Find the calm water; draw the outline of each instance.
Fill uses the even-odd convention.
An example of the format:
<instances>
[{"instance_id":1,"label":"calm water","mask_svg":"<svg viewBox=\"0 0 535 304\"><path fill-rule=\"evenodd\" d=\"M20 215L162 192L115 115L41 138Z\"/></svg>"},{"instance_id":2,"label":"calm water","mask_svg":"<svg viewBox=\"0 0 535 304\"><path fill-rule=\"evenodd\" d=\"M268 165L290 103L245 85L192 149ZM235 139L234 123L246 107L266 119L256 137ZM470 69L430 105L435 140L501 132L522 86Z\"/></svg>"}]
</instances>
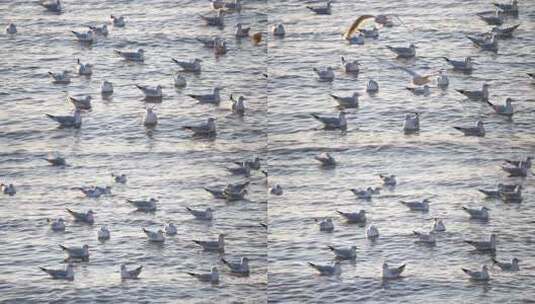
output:
<instances>
[{"instance_id":1,"label":"calm water","mask_svg":"<svg viewBox=\"0 0 535 304\"><path fill-rule=\"evenodd\" d=\"M201 187L225 185L242 179L230 175L225 168L232 162L264 154L267 139L266 98L266 79L260 74L266 71L266 43L256 47L247 39L239 42L233 38L234 24L238 22L251 23L254 31L266 30L265 1L250 1L240 15L229 15L224 30L204 26L197 14L211 12L207 1L164 1L65 1L65 13L57 15L46 12L32 1L0 1L0 18L2 24L15 22L20 32L12 38L0 35L2 54L0 58L0 162L1 180L14 183L19 189L16 197L0 196L0 302L17 303L60 301L83 303L108 302L208 303L221 298L228 302L266 303L267 269L266 231L258 223L266 221L267 207L263 174L254 173L248 200L229 203L213 199ZM74 283L50 280L37 267L62 268L63 253L57 244L76 245L89 244L91 253L91 263L77 265ZM67 94L85 94L93 95L93 111L83 115L83 126L79 131L57 129L55 123L45 118L44 113L64 114L73 107L65 101ZM250 260L251 276L247 278L232 276L221 262L219 254L201 252L191 239L214 239L221 231L227 234L225 257L231 259L247 256ZM126 28L111 30L108 38L100 39L90 48L80 46L69 30L85 30L84 26L105 23L111 13L126 16ZM140 122L145 107L141 93L134 87L136 83L164 86L164 101L155 107L160 121L155 130L147 132ZM188 87L180 91L173 87L173 73L180 68L171 61L171 57L187 60L201 57L204 70L199 76L187 75ZM51 85L47 71L76 70L76 58L95 64L92 78L75 77L70 85ZM87 185L112 185L111 172L126 173L129 179L126 185L113 185L112 196L89 200L70 187ZM217 118L219 133L216 140L194 140L180 126L205 120L209 116ZM177 225L179 233L160 247L149 244L140 228L161 228L170 220ZM227 36L230 52L216 59L211 51L202 47L195 36ZM224 100L220 107L198 105L186 95L208 92L216 85L222 85ZM139 199L149 197L160 198L159 211L152 215L134 212L124 199ZM97 215L94 227L74 224L63 209L67 207L77 210L93 209ZM184 272L206 272L212 265L217 265L221 273L221 283L215 286L199 282ZM127 63L112 53L116 49L145 49L146 61L142 64ZM144 266L140 280L121 283L119 273L120 263ZM247 96L247 114L242 120L230 112L229 93ZM215 208L215 218L212 224L196 222L185 210L187 206L198 208ZM40 158L56 150L66 157L71 166L65 169L51 167ZM45 219L61 216L69 220L65 233L51 233ZM102 100L99 85L104 78L114 83L115 92L111 100ZM97 231L103 223L111 229L111 240L101 243L96 240Z\"/></svg>"},{"instance_id":2,"label":"calm water","mask_svg":"<svg viewBox=\"0 0 535 304\"><path fill-rule=\"evenodd\" d=\"M534 180L530 176L525 181L508 179L498 166L505 157L519 158L535 152L534 96L535 88L524 73L535 70L535 35L535 1L521 1L521 18L510 23L522 23L515 38L501 43L498 55L479 52L463 35L489 30L474 14L491 9L488 1L438 1L404 0L400 1L335 1L331 16L315 16L304 8L304 1L269 1L269 21L288 23L286 38L270 40L268 50L270 79L269 88L269 130L270 182L285 186L285 196L269 198L269 275L268 298L274 303L353 303L359 301L370 303L449 303L453 302L480 303L519 302L532 300L535 263L533 256L533 202ZM411 67L425 72L448 67L441 56L460 58L472 55L479 64L472 75L450 72L450 88L445 91L435 88L430 97L417 97L405 90L409 77L405 72L392 68L392 64ZM486 285L469 283L460 267L477 268L491 263L488 255L475 254L463 240L467 238L487 238L492 231L498 234L497 259L508 260L515 256L522 260L520 273L506 273L492 267L490 284ZM379 40L366 40L365 46L350 46L343 43L340 35L360 14L397 13L410 28L398 27L381 30ZM362 93L361 108L348 110L348 134L316 130L320 125L310 117L310 113L338 113L328 93L350 95L354 90ZM511 123L493 114L488 106L464 101L453 89L480 88L483 81L491 83L491 101L502 103L507 96L516 99L518 112ZM305 262L331 263L334 255L325 247L329 245L348 246L354 245L358 247L356 264L343 262L341 278L320 277ZM474 189L494 186L499 182L520 182L525 186L524 203L517 205L506 205L498 201L486 200ZM397 174L399 183L393 192L385 191L371 202L357 201L348 188L379 186L378 173ZM373 244L365 239L365 228L346 224L335 213L336 209L344 211L367 210L369 222L378 226L382 237ZM436 248L427 248L414 244L413 230L430 229L434 215L444 218L448 231L438 237ZM464 137L452 129L453 125L473 124L478 117L487 123L487 136L483 138ZM407 263L404 279L385 284L380 279L383 260L393 265ZM409 61L397 61L384 45L407 45L412 42L418 45L417 58ZM463 205L475 206L484 205L491 209L491 220L486 224L470 221L461 209ZM404 115L409 111L421 112L421 133L407 137L401 132ZM427 215L410 212L397 201L432 197L430 211ZM317 82L312 67L337 66L335 83ZM312 156L328 150L340 163L334 170L322 170ZM341 55L361 62L361 74L356 78L343 73L339 59ZM313 217L333 216L336 231L332 234L320 233ZM369 78L379 81L380 93L370 98L364 91Z\"/></svg>"}]
</instances>

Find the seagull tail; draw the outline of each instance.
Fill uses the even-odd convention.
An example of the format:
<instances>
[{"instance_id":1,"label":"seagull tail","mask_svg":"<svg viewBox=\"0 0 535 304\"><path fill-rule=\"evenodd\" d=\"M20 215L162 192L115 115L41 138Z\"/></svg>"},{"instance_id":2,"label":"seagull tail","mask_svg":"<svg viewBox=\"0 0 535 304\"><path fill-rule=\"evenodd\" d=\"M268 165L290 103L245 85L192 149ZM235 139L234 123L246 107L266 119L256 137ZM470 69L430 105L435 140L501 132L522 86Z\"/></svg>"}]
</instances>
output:
<instances>
[{"instance_id":1,"label":"seagull tail","mask_svg":"<svg viewBox=\"0 0 535 304\"><path fill-rule=\"evenodd\" d=\"M46 116L53 120L57 121L57 118L53 115L49 114L45 114Z\"/></svg>"},{"instance_id":2,"label":"seagull tail","mask_svg":"<svg viewBox=\"0 0 535 304\"><path fill-rule=\"evenodd\" d=\"M330 96L334 99L337 100L340 98L338 96L331 94L328 95Z\"/></svg>"},{"instance_id":3,"label":"seagull tail","mask_svg":"<svg viewBox=\"0 0 535 304\"><path fill-rule=\"evenodd\" d=\"M138 89L143 90L144 89L141 85L135 84L135 85Z\"/></svg>"},{"instance_id":4,"label":"seagull tail","mask_svg":"<svg viewBox=\"0 0 535 304\"><path fill-rule=\"evenodd\" d=\"M65 251L67 250L67 247L63 246L64 245L59 245L60 248Z\"/></svg>"},{"instance_id":5,"label":"seagull tail","mask_svg":"<svg viewBox=\"0 0 535 304\"><path fill-rule=\"evenodd\" d=\"M179 61L173 58L170 59L177 64L179 64Z\"/></svg>"},{"instance_id":6,"label":"seagull tail","mask_svg":"<svg viewBox=\"0 0 535 304\"><path fill-rule=\"evenodd\" d=\"M189 275L195 277L197 274L190 272L185 272Z\"/></svg>"},{"instance_id":7,"label":"seagull tail","mask_svg":"<svg viewBox=\"0 0 535 304\"><path fill-rule=\"evenodd\" d=\"M146 228L142 228L143 232L148 233L149 232Z\"/></svg>"},{"instance_id":8,"label":"seagull tail","mask_svg":"<svg viewBox=\"0 0 535 304\"><path fill-rule=\"evenodd\" d=\"M467 269L463 268L461 268L464 273L468 274L471 272Z\"/></svg>"},{"instance_id":9,"label":"seagull tail","mask_svg":"<svg viewBox=\"0 0 535 304\"><path fill-rule=\"evenodd\" d=\"M494 264L498 264L499 263L495 258L491 258L491 259L493 263Z\"/></svg>"},{"instance_id":10,"label":"seagull tail","mask_svg":"<svg viewBox=\"0 0 535 304\"><path fill-rule=\"evenodd\" d=\"M319 116L315 114L311 114L311 116L318 120L321 118Z\"/></svg>"},{"instance_id":11,"label":"seagull tail","mask_svg":"<svg viewBox=\"0 0 535 304\"><path fill-rule=\"evenodd\" d=\"M186 210L191 212L193 210L191 208L187 207L186 206ZM206 189L205 188L205 190L206 190Z\"/></svg>"},{"instance_id":12,"label":"seagull tail","mask_svg":"<svg viewBox=\"0 0 535 304\"><path fill-rule=\"evenodd\" d=\"M335 251L335 248L331 246L328 246L326 247L332 251Z\"/></svg>"},{"instance_id":13,"label":"seagull tail","mask_svg":"<svg viewBox=\"0 0 535 304\"><path fill-rule=\"evenodd\" d=\"M43 267L39 267L39 269L43 271L48 273L48 269L47 269Z\"/></svg>"},{"instance_id":14,"label":"seagull tail","mask_svg":"<svg viewBox=\"0 0 535 304\"><path fill-rule=\"evenodd\" d=\"M201 245L201 241L196 240L192 240L193 242L199 245Z\"/></svg>"},{"instance_id":15,"label":"seagull tail","mask_svg":"<svg viewBox=\"0 0 535 304\"><path fill-rule=\"evenodd\" d=\"M489 106L493 107L496 106L487 100L486 102Z\"/></svg>"},{"instance_id":16,"label":"seagull tail","mask_svg":"<svg viewBox=\"0 0 535 304\"><path fill-rule=\"evenodd\" d=\"M314 268L317 268L317 265L313 263L309 262L308 261L308 265Z\"/></svg>"},{"instance_id":17,"label":"seagull tail","mask_svg":"<svg viewBox=\"0 0 535 304\"><path fill-rule=\"evenodd\" d=\"M452 127L455 129L459 131L463 132L463 128L461 127Z\"/></svg>"},{"instance_id":18,"label":"seagull tail","mask_svg":"<svg viewBox=\"0 0 535 304\"><path fill-rule=\"evenodd\" d=\"M341 215L345 214L344 213L338 210L336 210L337 213Z\"/></svg>"},{"instance_id":19,"label":"seagull tail","mask_svg":"<svg viewBox=\"0 0 535 304\"><path fill-rule=\"evenodd\" d=\"M72 209L66 208L66 211L71 214L74 214L74 211L70 210Z\"/></svg>"},{"instance_id":20,"label":"seagull tail","mask_svg":"<svg viewBox=\"0 0 535 304\"><path fill-rule=\"evenodd\" d=\"M229 265L231 264L226 260L223 258L221 260L224 264Z\"/></svg>"},{"instance_id":21,"label":"seagull tail","mask_svg":"<svg viewBox=\"0 0 535 304\"><path fill-rule=\"evenodd\" d=\"M447 57L441 57L448 62L450 62L450 59Z\"/></svg>"}]
</instances>

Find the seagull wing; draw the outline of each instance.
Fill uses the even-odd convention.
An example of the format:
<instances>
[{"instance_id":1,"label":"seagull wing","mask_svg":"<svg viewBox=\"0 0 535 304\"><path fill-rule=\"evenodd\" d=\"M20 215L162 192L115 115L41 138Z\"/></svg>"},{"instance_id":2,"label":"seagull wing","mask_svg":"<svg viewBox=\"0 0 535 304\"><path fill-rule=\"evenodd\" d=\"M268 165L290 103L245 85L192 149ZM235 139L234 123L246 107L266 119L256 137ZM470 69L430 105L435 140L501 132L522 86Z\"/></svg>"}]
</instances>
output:
<instances>
[{"instance_id":1,"label":"seagull wing","mask_svg":"<svg viewBox=\"0 0 535 304\"><path fill-rule=\"evenodd\" d=\"M349 39L354 33L358 28L361 23L368 19L375 18L373 15L362 15L353 22L352 24L344 34L343 36L345 39Z\"/></svg>"}]
</instances>

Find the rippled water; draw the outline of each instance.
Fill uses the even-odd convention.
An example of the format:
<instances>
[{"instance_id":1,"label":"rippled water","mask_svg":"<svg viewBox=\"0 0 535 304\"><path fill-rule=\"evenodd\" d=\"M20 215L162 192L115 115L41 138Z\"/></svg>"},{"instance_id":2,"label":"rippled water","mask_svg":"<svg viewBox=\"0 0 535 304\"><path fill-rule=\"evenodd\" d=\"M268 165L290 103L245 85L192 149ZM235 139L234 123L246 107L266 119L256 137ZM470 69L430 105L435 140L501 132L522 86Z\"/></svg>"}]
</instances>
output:
<instances>
[{"instance_id":1,"label":"rippled water","mask_svg":"<svg viewBox=\"0 0 535 304\"><path fill-rule=\"evenodd\" d=\"M304 9L305 1L269 1L269 21L288 23L286 38L271 40L268 47L269 67L269 133L270 182L285 186L285 195L269 198L269 275L268 298L274 303L353 303L357 302L424 303L491 303L532 301L535 264L533 253L533 178L518 180L507 178L498 166L503 158L520 158L535 152L534 95L535 87L524 74L535 69L534 53L535 1L522 1L519 20L510 20L511 24L522 23L514 39L502 41L497 55L477 51L463 35L490 29L473 14L491 9L488 1L425 1L415 0L393 1L335 1L331 16L316 16ZM470 76L449 71L451 85L448 90L433 89L430 97L418 97L405 90L410 76L392 65L407 66L424 72L448 67L441 56L457 58L474 57L479 64ZM491 269L491 281L486 285L470 283L460 268L479 268L483 264L491 264L490 256L475 253L462 241L467 238L487 238L492 231L498 234L497 258L505 261L517 256L522 261L519 273L504 273L496 267ZM365 46L350 46L343 43L340 35L359 14L397 13L409 29L402 26L381 30L379 40L366 40ZM348 110L348 130L346 134L316 130L321 126L308 114L315 113L336 114L335 103L327 94L351 95L353 91L361 92L361 108ZM516 107L519 111L511 122L494 115L488 106L466 101L453 89L479 89L484 81L491 83L491 101L502 103L507 96L518 100ZM329 245L348 246L354 245L358 247L356 264L343 262L341 278L320 277L305 262L331 263L334 255L325 247ZM484 199L475 189L494 186L499 182L521 182L525 187L523 204L514 205ZM365 228L346 224L336 215L335 210L354 211L365 208L370 222L378 226L382 237L374 244L365 239ZM370 202L356 200L348 188L380 186L379 173L397 174L399 183L394 191L385 191ZM430 229L434 215L444 218L448 231L438 237L436 248L426 248L413 243L412 230ZM487 125L487 136L483 138L463 137L451 126L472 124L481 117ZM381 281L381 266L384 260L393 265L407 264L404 279L386 283ZM384 45L407 45L412 42L418 46L416 60L398 61ZM462 209L463 205L491 207L491 220L485 224L468 220ZM410 111L421 112L421 132L416 135L402 135L403 116ZM432 197L429 214L411 213L397 201ZM337 79L331 84L317 82L312 67L335 66ZM339 162L335 170L322 170L312 156L328 150ZM340 55L361 62L361 74L356 78L342 72ZM331 216L335 223L335 233L320 233L313 218ZM380 93L373 98L364 92L368 78L379 81Z\"/></svg>"},{"instance_id":2,"label":"rippled water","mask_svg":"<svg viewBox=\"0 0 535 304\"><path fill-rule=\"evenodd\" d=\"M266 232L258 223L266 221L267 208L263 174L256 173L252 178L248 200L229 203L213 199L201 188L240 181L239 177L231 176L225 168L232 162L264 154L267 138L266 99L266 79L261 75L266 69L266 43L255 47L247 39L240 42L233 39L234 23L249 22L255 32L266 29L265 1L249 1L241 14L227 15L227 26L222 30L205 26L197 15L211 12L208 1L159 1L65 1L65 12L60 15L49 13L32 1L0 1L0 18L2 25L14 21L20 33L11 38L1 33L2 54L0 58L0 155L1 181L14 183L19 191L14 197L0 196L0 302L23 303L61 300L80 303L109 302L208 303L220 298L228 302L259 303L266 302L267 270ZM62 268L63 253L57 244L90 245L91 259L89 263L76 265L74 282L49 280L37 267ZM93 111L84 115L81 130L60 130L43 113L65 114L73 107L65 101L67 94L85 94L93 95ZM227 234L225 257L232 260L246 255L250 259L251 277L232 276L221 262L218 254L202 252L191 240L216 238L221 231ZM110 14L125 15L126 28L111 29L110 35L88 48L76 42L70 30L85 30L85 26L107 22ZM155 105L160 122L154 130L148 131L140 124L145 105L140 92L133 85L137 84L164 85L164 101ZM199 76L187 75L188 87L182 90L173 88L173 73L179 69L170 58L186 59L202 58L204 70ZM51 85L47 71L76 70L76 58L95 64L92 78L75 77L70 85ZM89 185L112 185L111 172L126 173L130 179L126 185L113 185L112 196L89 200L70 187ZM203 121L208 117L216 117L220 133L215 140L195 140L180 126ZM178 225L178 236L168 238L164 246L153 246L147 242L141 227L158 228L171 221ZM217 36L227 37L230 52L218 58L196 41L195 36ZM207 93L216 85L223 86L224 102L218 107L199 105L185 94ZM159 197L159 210L154 214L136 213L124 200ZM94 209L97 223L92 227L71 223L65 207L77 210ZM206 272L213 263L221 272L221 283L213 286L187 276L186 271ZM146 60L143 64L128 63L117 57L112 50L144 48ZM246 96L248 110L243 120L232 114L227 98L230 93ZM144 266L140 281L120 282L119 271L120 263ZM196 222L185 210L187 206L197 208L215 208L215 218L212 224ZM61 152L71 166L64 169L52 168L41 158L53 151ZM45 219L61 216L69 220L66 233L51 233ZM104 79L114 82L115 92L110 100L103 100L100 95L100 83ZM111 240L101 243L96 240L97 229L104 224L111 229Z\"/></svg>"}]
</instances>

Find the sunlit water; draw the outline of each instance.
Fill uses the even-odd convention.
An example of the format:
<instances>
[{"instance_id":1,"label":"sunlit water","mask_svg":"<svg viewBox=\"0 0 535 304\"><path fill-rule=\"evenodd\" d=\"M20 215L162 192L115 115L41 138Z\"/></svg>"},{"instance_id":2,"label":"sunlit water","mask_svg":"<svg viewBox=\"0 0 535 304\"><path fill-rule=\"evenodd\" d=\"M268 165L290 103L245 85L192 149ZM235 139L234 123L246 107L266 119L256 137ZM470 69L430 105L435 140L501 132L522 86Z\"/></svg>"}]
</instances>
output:
<instances>
[{"instance_id":1,"label":"sunlit water","mask_svg":"<svg viewBox=\"0 0 535 304\"><path fill-rule=\"evenodd\" d=\"M269 41L269 127L270 183L281 183L285 191L283 196L269 198L269 274L268 299L274 303L377 303L381 302L398 303L490 303L531 301L535 266L533 233L533 176L524 180L508 178L499 168L502 158L518 158L535 153L534 95L535 86L524 73L535 70L534 52L535 2L521 1L520 19L510 19L508 24L522 23L514 38L501 42L498 55L477 51L464 35L490 30L474 13L493 9L489 1L436 1L406 0L402 1L334 1L332 16L316 16L305 8L305 1L269 1L269 23L285 22L288 36ZM474 73L467 75L448 71L451 84L448 90L433 89L430 97L416 97L405 89L410 78L406 73L391 66L400 65L426 72L449 67L441 56L456 58L474 57L478 64ZM521 272L506 273L492 266L489 284L475 284L466 279L461 267L474 269L492 263L489 255L474 253L464 239L486 239L492 231L498 235L497 259L520 258ZM366 40L365 46L348 46L339 36L360 14L397 13L409 28L401 26L381 30L379 40ZM336 103L327 94L351 95L353 91L361 91L361 108L348 110L348 130L346 134L317 130L320 125L309 113L337 114ZM515 105L518 112L512 121L496 116L487 105L467 101L453 89L479 89L484 81L491 84L491 102L503 103L507 96L519 101ZM358 246L356 264L343 262L341 277L320 277L315 270L307 266L307 262L326 264L334 261L327 245ZM484 200L477 188L493 188L499 182L524 184L523 203L510 205L494 200ZM399 183L394 191L384 191L370 202L360 201L348 190L355 187L381 186L378 173L397 174ZM345 224L334 210L353 211L367 210L369 222L378 226L381 236L374 244L365 238L365 227ZM412 230L429 230L434 216L443 218L448 231L438 236L437 245L431 248L415 244ZM465 137L451 127L457 125L472 125L479 117L486 123L487 136L483 138ZM384 45L407 45L412 42L418 46L416 60L398 61ZM384 260L393 265L407 264L403 279L385 283L381 279L381 266ZM403 117L409 111L421 112L421 133L407 136L402 133ZM463 205L474 206L486 205L491 209L489 223L470 221L462 209ZM397 201L428 198L432 200L429 214L411 212ZM337 79L332 83L318 83L312 67L335 66ZM321 170L313 156L327 150L339 161L335 170ZM341 71L340 55L361 62L361 74L356 78ZM313 218L329 216L334 219L336 230L332 234L320 232ZM379 82L380 92L373 98L364 91L369 78Z\"/></svg>"},{"instance_id":2,"label":"sunlit water","mask_svg":"<svg viewBox=\"0 0 535 304\"><path fill-rule=\"evenodd\" d=\"M254 32L266 29L265 1L249 1L241 14L227 14L225 29L206 27L198 15L211 12L208 1L164 1L65 1L65 12L60 15L49 13L34 2L0 1L0 18L2 25L0 67L0 180L17 185L18 193L13 197L0 195L0 302L21 303L52 301L87 303L102 301L177 303L206 303L221 299L229 302L266 303L267 270L266 231L258 223L266 221L267 208L263 175L257 172L252 177L248 200L229 203L213 199L201 187L218 186L244 180L230 174L226 169L232 162L263 155L267 140L266 97L266 79L261 75L266 69L266 43L256 47L247 39L236 41L233 35L236 22L250 23ZM53 281L37 267L61 268L64 256L58 244L75 245L89 244L91 254L90 262L76 265L74 282ZM81 130L58 129L44 114L67 114L73 106L66 101L67 94L92 94L94 110L84 115ZM125 15L126 28L110 29L110 36L100 39L91 47L82 47L70 32L86 30L85 26L107 22L110 14ZM162 85L165 96L161 104L155 104L160 124L153 130L146 130L140 123L145 106L141 93L133 84ZM53 85L48 77L47 71L76 70L76 58L95 64L92 78L74 77L70 85ZM179 69L170 58L184 59L202 58L204 71L199 75L186 75L188 87L180 90L173 87L173 73ZM184 125L204 121L209 117L216 117L219 132L215 140L192 139L190 134L180 128ZM164 246L154 246L148 242L140 228L161 229L167 221L178 225L179 235L167 239ZM218 58L196 41L194 37L217 35L227 38L230 52ZM221 231L227 235L225 255L201 252L192 239L215 239ZM223 256L228 259L250 258L251 277L232 276L219 259ZM209 93L215 85L223 86L223 101L219 107L198 104L185 94ZM113 185L112 196L89 200L70 188L88 185ZM159 197L159 210L153 214L135 213L124 199L139 199ZM91 208L96 212L94 227L73 223L64 208L82 211ZM146 61L142 64L125 62L113 53L113 49L133 49L144 48ZM200 283L185 272L207 272L215 264L222 273L219 285ZM230 93L246 96L248 109L243 119L231 113L228 98ZM144 266L140 280L121 282L119 272L120 263ZM215 209L215 218L211 224L198 222L185 210L187 206L200 209L210 206ZM42 158L55 151L64 155L71 166L63 169L49 166ZM68 218L66 233L51 233L45 218ZM100 97L100 83L104 78L114 83L115 93L108 101ZM111 229L111 239L104 243L98 243L96 233L102 224ZM112 184L111 172L128 174L127 185ZM18 34L10 38L2 30L9 21L18 25Z\"/></svg>"}]
</instances>

